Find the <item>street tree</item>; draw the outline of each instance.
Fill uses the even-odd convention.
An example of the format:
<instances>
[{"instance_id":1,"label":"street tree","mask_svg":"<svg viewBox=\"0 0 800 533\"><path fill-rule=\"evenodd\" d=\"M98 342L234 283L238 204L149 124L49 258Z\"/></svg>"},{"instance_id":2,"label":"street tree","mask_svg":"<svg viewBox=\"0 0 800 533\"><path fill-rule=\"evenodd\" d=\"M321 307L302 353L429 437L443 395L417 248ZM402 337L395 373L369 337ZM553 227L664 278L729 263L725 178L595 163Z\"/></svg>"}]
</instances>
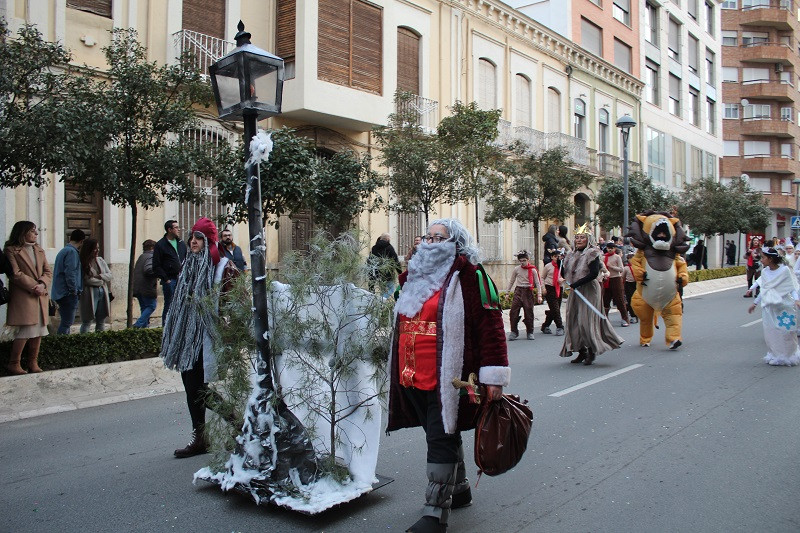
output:
<instances>
[{"instance_id":1,"label":"street tree","mask_svg":"<svg viewBox=\"0 0 800 533\"><path fill-rule=\"evenodd\" d=\"M454 184L452 174L441 164L442 160L441 146L436 136L425 133L419 123L419 115L410 103L413 97L411 93L399 91L395 96L396 112L389 115L388 126L374 129L377 144L381 152L379 161L387 171L387 182L391 200L387 207L393 210L406 213L420 213L424 215L426 228L436 203L456 204L458 200L458 185Z\"/></svg>"},{"instance_id":2,"label":"street tree","mask_svg":"<svg viewBox=\"0 0 800 533\"><path fill-rule=\"evenodd\" d=\"M667 211L678 202L678 196L666 188L656 184L645 174L640 172L634 172L629 177L629 216L633 216L646 210ZM603 226L608 228L625 227L624 214L624 184L622 178L605 178L595 199L596 207L595 216Z\"/></svg>"},{"instance_id":3,"label":"street tree","mask_svg":"<svg viewBox=\"0 0 800 533\"><path fill-rule=\"evenodd\" d=\"M577 190L590 184L593 178L587 173L573 167L565 149L561 147L550 149L538 154L525 154L521 147L514 147L515 157L508 160L491 179L487 199L488 209L485 218L486 222L496 222L506 219L512 219L524 226L532 223L534 234L534 261L539 262L539 227L541 222L553 219L564 219L576 212L573 196Z\"/></svg>"},{"instance_id":4,"label":"street tree","mask_svg":"<svg viewBox=\"0 0 800 533\"><path fill-rule=\"evenodd\" d=\"M161 204L164 199L201 203L204 193L194 186L193 175L215 181L225 169L217 163L219 153L226 145L212 149L211 143L191 141L186 134L199 125L196 106L211 104L211 89L193 66L189 55L183 55L177 64L160 66L147 61L147 50L138 40L134 29L114 29L111 44L103 50L108 67L107 76L95 82L95 98L103 112L85 119L95 127L94 148L81 154L64 173L64 179L85 194L99 193L113 205L130 209L131 221L127 311L127 325L132 325L132 301L133 269L136 256L138 209L150 209Z\"/></svg>"},{"instance_id":5,"label":"street tree","mask_svg":"<svg viewBox=\"0 0 800 533\"><path fill-rule=\"evenodd\" d=\"M744 232L749 232L755 230L761 230L769 225L772 215L765 197L761 192L752 188L746 180L738 176L731 179L726 188L736 203L735 211L737 215L736 220L738 223L737 231Z\"/></svg>"},{"instance_id":6,"label":"street tree","mask_svg":"<svg viewBox=\"0 0 800 533\"><path fill-rule=\"evenodd\" d=\"M437 130L437 137L443 162L441 166L450 173L452 182L457 186L456 196L458 200L474 203L476 226L475 231L476 241L479 237L479 200L488 190L490 179L505 156L495 141L498 135L498 124L501 113L499 109L481 110L475 101L467 104L457 101L451 108L451 115L441 120Z\"/></svg>"},{"instance_id":7,"label":"street tree","mask_svg":"<svg viewBox=\"0 0 800 533\"><path fill-rule=\"evenodd\" d=\"M47 173L61 171L90 150L96 131L93 121L86 118L96 115L98 110L89 79L79 74L75 67L70 66L71 55L61 44L46 42L34 25L24 25L13 35L4 19L0 19L0 62L2 69L0 76L0 187L11 188L28 185L39 187L47 183Z\"/></svg>"}]
</instances>

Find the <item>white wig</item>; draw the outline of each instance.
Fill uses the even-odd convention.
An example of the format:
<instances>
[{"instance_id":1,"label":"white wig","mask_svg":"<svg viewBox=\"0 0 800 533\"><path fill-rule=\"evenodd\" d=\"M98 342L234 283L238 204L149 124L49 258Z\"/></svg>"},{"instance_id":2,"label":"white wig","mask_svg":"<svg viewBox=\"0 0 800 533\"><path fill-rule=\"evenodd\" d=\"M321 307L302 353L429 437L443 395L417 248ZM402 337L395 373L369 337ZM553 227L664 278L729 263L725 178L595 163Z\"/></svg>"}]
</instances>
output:
<instances>
[{"instance_id":1,"label":"white wig","mask_svg":"<svg viewBox=\"0 0 800 533\"><path fill-rule=\"evenodd\" d=\"M442 225L446 227L450 236L448 240L456 243L456 253L459 255L465 255L470 262L477 265L479 261L479 251L476 245L473 243L471 235L464 225L457 220L452 219L439 219L431 221L428 227L428 231L432 225Z\"/></svg>"}]
</instances>

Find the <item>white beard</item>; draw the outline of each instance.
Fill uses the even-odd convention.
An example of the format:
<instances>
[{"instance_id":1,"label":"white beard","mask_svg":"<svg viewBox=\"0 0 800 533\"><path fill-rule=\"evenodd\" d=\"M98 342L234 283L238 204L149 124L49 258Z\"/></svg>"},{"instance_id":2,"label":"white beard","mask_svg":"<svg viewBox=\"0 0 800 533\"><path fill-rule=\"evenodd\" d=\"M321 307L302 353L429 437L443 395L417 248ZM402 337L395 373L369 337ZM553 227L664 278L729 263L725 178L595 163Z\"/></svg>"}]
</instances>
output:
<instances>
[{"instance_id":1,"label":"white beard","mask_svg":"<svg viewBox=\"0 0 800 533\"><path fill-rule=\"evenodd\" d=\"M408 264L408 276L395 306L395 313L411 318L417 315L426 301L442 288L445 280L455 260L456 245L453 241L435 244L421 243Z\"/></svg>"}]
</instances>

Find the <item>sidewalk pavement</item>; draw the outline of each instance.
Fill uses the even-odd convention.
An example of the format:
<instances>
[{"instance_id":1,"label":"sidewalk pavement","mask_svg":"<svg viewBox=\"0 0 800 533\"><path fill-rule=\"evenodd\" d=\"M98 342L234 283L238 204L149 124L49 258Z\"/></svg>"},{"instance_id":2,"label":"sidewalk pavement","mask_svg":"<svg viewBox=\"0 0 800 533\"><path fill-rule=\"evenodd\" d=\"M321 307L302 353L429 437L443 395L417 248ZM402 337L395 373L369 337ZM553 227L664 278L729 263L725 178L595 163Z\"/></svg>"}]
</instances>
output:
<instances>
[{"instance_id":1,"label":"sidewalk pavement","mask_svg":"<svg viewBox=\"0 0 800 533\"><path fill-rule=\"evenodd\" d=\"M75 368L0 378L0 423L44 415L183 391L183 387L179 373L165 368L159 357L140 360ZM684 290L684 299L734 288L745 289L746 281L744 275L691 283ZM534 332L540 336L539 327L544 319L545 305L534 306ZM503 316L506 329L510 330L508 313L504 311Z\"/></svg>"}]
</instances>

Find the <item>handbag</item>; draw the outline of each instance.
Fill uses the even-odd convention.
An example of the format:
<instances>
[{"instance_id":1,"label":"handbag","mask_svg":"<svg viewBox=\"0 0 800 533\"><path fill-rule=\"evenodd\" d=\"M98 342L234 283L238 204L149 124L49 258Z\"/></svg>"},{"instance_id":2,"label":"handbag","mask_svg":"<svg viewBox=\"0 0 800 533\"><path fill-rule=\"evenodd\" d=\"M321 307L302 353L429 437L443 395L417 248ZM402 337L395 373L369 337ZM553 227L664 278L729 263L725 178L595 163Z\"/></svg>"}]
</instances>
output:
<instances>
[{"instance_id":1,"label":"handbag","mask_svg":"<svg viewBox=\"0 0 800 533\"><path fill-rule=\"evenodd\" d=\"M526 449L532 425L532 411L527 405L527 400L521 402L519 396L505 394L498 400L484 403L475 432L474 459L480 474L484 473L490 476L496 476L506 472L515 466L520 460Z\"/></svg>"},{"instance_id":2,"label":"handbag","mask_svg":"<svg viewBox=\"0 0 800 533\"><path fill-rule=\"evenodd\" d=\"M113 293L109 291L109 301L113 301L115 297Z\"/></svg>"},{"instance_id":3,"label":"handbag","mask_svg":"<svg viewBox=\"0 0 800 533\"><path fill-rule=\"evenodd\" d=\"M56 316L56 313L58 309L58 304L57 306L56 302L51 299L48 302L48 315L52 317Z\"/></svg>"},{"instance_id":4,"label":"handbag","mask_svg":"<svg viewBox=\"0 0 800 533\"><path fill-rule=\"evenodd\" d=\"M8 288L3 284L2 280L0 280L0 305L4 305L8 303L10 299L10 296Z\"/></svg>"}]
</instances>

